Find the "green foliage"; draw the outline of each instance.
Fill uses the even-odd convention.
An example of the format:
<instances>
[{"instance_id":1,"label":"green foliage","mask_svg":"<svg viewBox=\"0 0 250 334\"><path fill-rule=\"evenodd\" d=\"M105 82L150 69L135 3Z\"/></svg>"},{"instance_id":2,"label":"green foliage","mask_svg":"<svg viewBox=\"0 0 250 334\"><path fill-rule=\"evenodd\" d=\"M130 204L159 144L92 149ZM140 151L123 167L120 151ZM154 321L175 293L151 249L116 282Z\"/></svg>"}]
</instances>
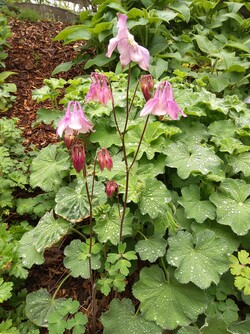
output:
<instances>
[{"instance_id":1,"label":"green foliage","mask_svg":"<svg viewBox=\"0 0 250 334\"><path fill-rule=\"evenodd\" d=\"M230 256L230 260L231 264L230 263L230 268L231 274L235 276L235 280L234 284L239 290L243 290L244 294L246 295L250 295L250 259L249 254L246 250L242 250L238 252L238 257L237 257L233 255Z\"/></svg>"},{"instance_id":2,"label":"green foliage","mask_svg":"<svg viewBox=\"0 0 250 334\"><path fill-rule=\"evenodd\" d=\"M42 19L41 18L40 14L36 11L30 8L21 8L19 13L18 15L18 19L26 21L35 22L36 22Z\"/></svg>"},{"instance_id":3,"label":"green foliage","mask_svg":"<svg viewBox=\"0 0 250 334\"><path fill-rule=\"evenodd\" d=\"M212 2L206 1L146 1L129 1L107 0L99 3L97 12L82 12L80 16L81 24L65 28L56 36L54 40L63 40L66 44L81 40L86 42L76 60L59 65L54 71L53 74L70 69L74 64L84 63L85 69L93 67L115 70L114 54L110 60L105 57L108 42L112 35L112 31L116 29L116 12L125 13L128 17L128 26L138 42L149 50L152 58L150 72L157 79L173 73L193 80L199 85L205 86L211 91L219 94L237 92L241 97L246 95L249 82L249 55L250 51L248 34L249 24L249 7L246 0L239 3L216 1ZM94 52L94 57L85 51L91 48Z\"/></svg>"}]
</instances>

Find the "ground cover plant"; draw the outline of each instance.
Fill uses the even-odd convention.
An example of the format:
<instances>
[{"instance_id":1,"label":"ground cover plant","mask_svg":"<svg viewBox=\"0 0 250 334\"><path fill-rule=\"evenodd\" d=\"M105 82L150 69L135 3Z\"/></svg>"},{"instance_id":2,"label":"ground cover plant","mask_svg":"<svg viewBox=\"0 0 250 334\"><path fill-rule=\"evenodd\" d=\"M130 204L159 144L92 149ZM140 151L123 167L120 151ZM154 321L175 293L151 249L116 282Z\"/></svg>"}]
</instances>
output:
<instances>
[{"instance_id":1,"label":"ground cover plant","mask_svg":"<svg viewBox=\"0 0 250 334\"><path fill-rule=\"evenodd\" d=\"M116 11L126 13L129 19L128 24L137 40L149 50L151 55L151 62L150 73L157 79L167 75L171 76L176 72L189 80L203 86L219 95L237 93L241 98L248 94L249 78L249 55L250 51L249 36L250 19L249 14L250 6L248 1L222 1L218 0L208 1L192 0L158 1L117 1L108 0L94 2L99 4L97 12L81 12L80 17L81 24L76 25L66 28L56 36L55 40L62 40L66 43L72 43L78 40L86 40L78 57L55 68L54 73L69 69L72 65L82 62L86 70L95 66L114 71L117 64L117 56L113 54L109 60L105 55L106 46L115 29ZM85 52L92 49L92 52Z\"/></svg>"},{"instance_id":2,"label":"ground cover plant","mask_svg":"<svg viewBox=\"0 0 250 334\"><path fill-rule=\"evenodd\" d=\"M249 190L249 109L236 94L220 98L200 85L187 81L179 71L175 76L155 80L148 74L149 56L147 49L137 44L126 28L126 15L119 13L118 18L119 28L106 50L106 58L112 57L117 46L120 58L119 73L94 71L91 75L66 81L50 79L42 89L34 91L34 99L53 99L54 109L49 115L46 110L39 113L40 121L54 122L57 133L65 141L45 147L32 159L25 160L25 167L30 166L29 171L15 163L10 166L28 177L22 183L33 195L9 201L19 215L27 215L38 222L33 228L25 222L9 228L8 224L2 224L5 245L15 239L2 267L3 279L0 286L2 299L5 303L1 310L4 319L1 330L10 333L39 333L38 328L47 328L49 333L163 333L169 331L176 333L247 333L250 321L249 316ZM62 250L64 270L61 278L52 291L44 288L28 293L24 289L17 298L15 291L19 289L17 281L11 284L13 277L26 278L28 272L35 266L41 266L45 261L45 252L52 246ZM72 277L81 280L85 295L85 300L77 300L77 295L63 296L62 289ZM60 102L67 107L64 116L59 111L54 98L66 91ZM17 262L22 276L16 276L14 269ZM19 317L10 312L19 304ZM9 215L5 208L3 220ZM11 136L8 131L3 132L5 137Z\"/></svg>"}]
</instances>

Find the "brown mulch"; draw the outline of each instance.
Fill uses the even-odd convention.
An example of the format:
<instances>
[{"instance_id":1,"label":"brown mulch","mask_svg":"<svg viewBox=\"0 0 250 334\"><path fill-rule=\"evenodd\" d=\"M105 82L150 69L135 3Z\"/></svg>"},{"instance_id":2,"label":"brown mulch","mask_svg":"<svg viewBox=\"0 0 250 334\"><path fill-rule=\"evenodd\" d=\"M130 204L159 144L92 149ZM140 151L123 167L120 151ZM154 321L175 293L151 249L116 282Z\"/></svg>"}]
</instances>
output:
<instances>
[{"instance_id":1,"label":"brown mulch","mask_svg":"<svg viewBox=\"0 0 250 334\"><path fill-rule=\"evenodd\" d=\"M8 23L10 27L12 34L8 41L10 48L7 49L8 57L5 62L6 64L6 70L17 72L9 78L9 82L14 82L17 87L16 100L11 109L0 116L15 117L19 118L18 126L22 129L25 140L24 144L28 147L33 144L40 148L57 141L54 129L50 126L44 124L40 124L34 127L32 125L36 119L36 113L38 109L45 106L50 107L48 103L38 103L32 99L32 90L42 87L44 78L52 78L52 72L57 65L71 60L75 58L81 42L73 44L65 45L61 42L56 42L52 39L67 25L61 22L47 21L30 22L14 19L10 19ZM81 66L74 68L67 72L63 72L55 76L57 78L61 77L67 80L81 74L83 70Z\"/></svg>"}]
</instances>

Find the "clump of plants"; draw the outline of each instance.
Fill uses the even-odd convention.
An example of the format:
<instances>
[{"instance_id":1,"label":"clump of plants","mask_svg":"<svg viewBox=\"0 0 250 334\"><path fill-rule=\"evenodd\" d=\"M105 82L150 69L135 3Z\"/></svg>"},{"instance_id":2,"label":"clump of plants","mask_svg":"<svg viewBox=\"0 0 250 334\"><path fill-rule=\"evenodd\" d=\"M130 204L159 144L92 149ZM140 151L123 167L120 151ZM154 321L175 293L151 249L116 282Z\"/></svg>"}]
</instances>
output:
<instances>
[{"instance_id":1,"label":"clump of plants","mask_svg":"<svg viewBox=\"0 0 250 334\"><path fill-rule=\"evenodd\" d=\"M18 255L22 260L22 266L29 270L35 265L41 265L45 262L44 251L52 246L60 247L59 243L62 238L68 238L68 243L63 249L64 275L53 292L43 289L29 293L26 300L25 312L29 320L38 326L48 328L49 334L72 333L96 333L101 330L105 334L136 333L161 334L167 329L179 334L215 332L219 328L226 333L237 333L249 327L249 306L247 273L249 258L239 252L239 263L235 255L242 249L249 251L250 210L249 161L250 155L249 128L249 113L246 105L235 95L219 98L201 86L186 82L180 72L173 78L165 77L161 80L156 80L149 74L150 52L144 47L137 43L127 26L127 15L119 13L118 18L118 32L109 42L105 55L109 61L118 49L120 73L94 71L89 78L77 78L71 81L61 102L67 106L65 114L57 124L57 135L65 139L60 143L43 148L31 163L29 184L34 189L41 189L50 200L41 199L37 215L41 217L37 225L22 236L19 242ZM88 295L82 304L72 297L57 297L71 277L80 278L87 287ZM19 200L16 209L29 214L31 205L25 206L26 200ZM234 284L234 275L242 279ZM103 307L103 300L107 301L108 307ZM246 265L244 270L239 270L242 264ZM45 202L48 207L42 212Z\"/></svg>"},{"instance_id":2,"label":"clump of plants","mask_svg":"<svg viewBox=\"0 0 250 334\"><path fill-rule=\"evenodd\" d=\"M16 85L12 83L7 83L5 82L7 78L16 73L9 71L2 71L5 67L5 63L4 61L7 57L6 49L8 46L7 40L10 35L10 30L8 25L7 24L7 18L3 15L0 14L0 71L1 69L0 76L0 113L3 112L7 111L12 105L12 104L15 100L15 96L12 94L16 92Z\"/></svg>"}]
</instances>

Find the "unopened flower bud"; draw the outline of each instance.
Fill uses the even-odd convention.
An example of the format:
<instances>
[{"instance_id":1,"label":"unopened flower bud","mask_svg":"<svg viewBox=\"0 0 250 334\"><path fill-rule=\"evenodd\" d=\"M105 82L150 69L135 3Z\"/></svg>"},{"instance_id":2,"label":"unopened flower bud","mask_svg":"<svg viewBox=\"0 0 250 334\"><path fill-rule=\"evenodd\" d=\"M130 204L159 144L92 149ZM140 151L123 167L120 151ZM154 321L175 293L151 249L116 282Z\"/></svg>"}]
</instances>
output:
<instances>
[{"instance_id":1,"label":"unopened flower bud","mask_svg":"<svg viewBox=\"0 0 250 334\"><path fill-rule=\"evenodd\" d=\"M75 137L74 136L73 134L65 134L64 137L64 141L67 148L70 149L71 146L73 142Z\"/></svg>"},{"instance_id":2,"label":"unopened flower bud","mask_svg":"<svg viewBox=\"0 0 250 334\"><path fill-rule=\"evenodd\" d=\"M97 158L101 171L103 171L105 167L106 168L110 171L111 170L113 166L113 162L111 157L107 149L105 148L101 149L97 152Z\"/></svg>"},{"instance_id":3,"label":"unopened flower bud","mask_svg":"<svg viewBox=\"0 0 250 334\"><path fill-rule=\"evenodd\" d=\"M117 181L111 180L109 180L106 185L106 193L108 197L112 197L114 193L118 190L118 186L116 182Z\"/></svg>"},{"instance_id":4,"label":"unopened flower bud","mask_svg":"<svg viewBox=\"0 0 250 334\"><path fill-rule=\"evenodd\" d=\"M86 157L84 148L82 144L76 143L76 144L72 146L71 151L72 155L72 159L73 165L76 171L79 172L83 169L85 163L85 159Z\"/></svg>"},{"instance_id":5,"label":"unopened flower bud","mask_svg":"<svg viewBox=\"0 0 250 334\"><path fill-rule=\"evenodd\" d=\"M147 101L151 98L154 86L154 84L152 76L149 74L147 75L145 75L141 76L140 80L142 92L146 101Z\"/></svg>"}]
</instances>

